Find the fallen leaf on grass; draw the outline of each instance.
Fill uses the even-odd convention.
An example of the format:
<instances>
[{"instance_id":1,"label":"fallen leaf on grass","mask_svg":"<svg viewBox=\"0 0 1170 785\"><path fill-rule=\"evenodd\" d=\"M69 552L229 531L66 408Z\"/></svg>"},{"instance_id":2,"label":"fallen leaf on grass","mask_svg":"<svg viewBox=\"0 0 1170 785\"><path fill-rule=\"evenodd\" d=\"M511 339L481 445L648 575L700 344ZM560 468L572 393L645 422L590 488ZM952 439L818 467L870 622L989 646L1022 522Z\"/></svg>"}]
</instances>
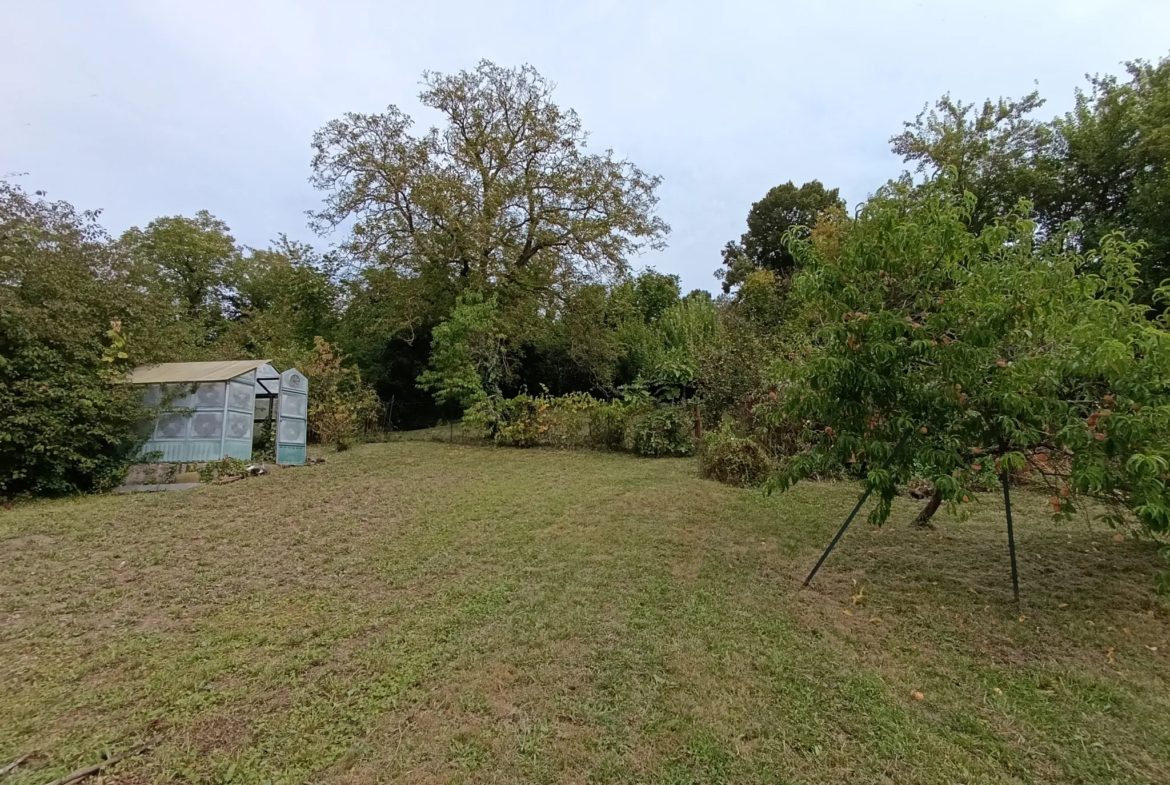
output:
<instances>
[{"instance_id":1,"label":"fallen leaf on grass","mask_svg":"<svg viewBox=\"0 0 1170 785\"><path fill-rule=\"evenodd\" d=\"M856 595L852 595L851 600L852 598L852 604L857 605L863 597L864 595L864 590L862 587Z\"/></svg>"},{"instance_id":2,"label":"fallen leaf on grass","mask_svg":"<svg viewBox=\"0 0 1170 785\"><path fill-rule=\"evenodd\" d=\"M1114 647L1109 647L1106 652L1107 658L1108 663L1114 663Z\"/></svg>"},{"instance_id":3,"label":"fallen leaf on grass","mask_svg":"<svg viewBox=\"0 0 1170 785\"><path fill-rule=\"evenodd\" d=\"M853 616L853 615L852 611L848 610L844 610L843 613L847 616Z\"/></svg>"},{"instance_id":4,"label":"fallen leaf on grass","mask_svg":"<svg viewBox=\"0 0 1170 785\"><path fill-rule=\"evenodd\" d=\"M883 620L879 617L872 617L868 620L872 623L879 623Z\"/></svg>"},{"instance_id":5,"label":"fallen leaf on grass","mask_svg":"<svg viewBox=\"0 0 1170 785\"><path fill-rule=\"evenodd\" d=\"M1123 632L1128 635L1132 635L1130 628L1126 627L1124 629L1123 627Z\"/></svg>"},{"instance_id":6,"label":"fallen leaf on grass","mask_svg":"<svg viewBox=\"0 0 1170 785\"><path fill-rule=\"evenodd\" d=\"M997 687L993 687L993 692L998 695L1002 695L1002 690Z\"/></svg>"},{"instance_id":7,"label":"fallen leaf on grass","mask_svg":"<svg viewBox=\"0 0 1170 785\"><path fill-rule=\"evenodd\" d=\"M1067 608L1069 604L1067 603L1061 603L1057 606L1060 608Z\"/></svg>"},{"instance_id":8,"label":"fallen leaf on grass","mask_svg":"<svg viewBox=\"0 0 1170 785\"><path fill-rule=\"evenodd\" d=\"M1113 537L1114 542L1124 542L1126 538L1123 534L1118 534Z\"/></svg>"},{"instance_id":9,"label":"fallen leaf on grass","mask_svg":"<svg viewBox=\"0 0 1170 785\"><path fill-rule=\"evenodd\" d=\"M924 694L917 690L912 690L911 695L912 699L916 701L920 701L924 699Z\"/></svg>"}]
</instances>

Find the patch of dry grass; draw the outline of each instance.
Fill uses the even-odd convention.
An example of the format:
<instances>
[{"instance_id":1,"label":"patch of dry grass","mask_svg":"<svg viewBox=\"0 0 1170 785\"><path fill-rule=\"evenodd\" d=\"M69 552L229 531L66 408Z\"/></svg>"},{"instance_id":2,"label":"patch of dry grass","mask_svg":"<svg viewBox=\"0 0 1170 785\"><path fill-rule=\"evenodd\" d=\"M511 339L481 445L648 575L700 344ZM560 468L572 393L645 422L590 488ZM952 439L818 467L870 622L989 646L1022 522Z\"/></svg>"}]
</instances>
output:
<instances>
[{"instance_id":1,"label":"patch of dry grass","mask_svg":"<svg viewBox=\"0 0 1170 785\"><path fill-rule=\"evenodd\" d=\"M162 738L158 750L120 765L106 781L155 782L1159 782L1170 769L1169 611L1153 593L1154 547L1082 524L1052 524L1041 499L1022 494L1017 507L1023 610L1012 604L1000 503L989 493L968 523L942 518L934 533L909 529L916 503L904 501L881 533L856 523L808 591L798 585L854 500L854 486L812 483L773 498L697 479L692 461L652 461L617 455L511 450L405 441L354 448L319 465L188 493L98 497L31 504L0 515L0 763L37 751L7 782L41 783L147 738Z\"/></svg>"}]
</instances>

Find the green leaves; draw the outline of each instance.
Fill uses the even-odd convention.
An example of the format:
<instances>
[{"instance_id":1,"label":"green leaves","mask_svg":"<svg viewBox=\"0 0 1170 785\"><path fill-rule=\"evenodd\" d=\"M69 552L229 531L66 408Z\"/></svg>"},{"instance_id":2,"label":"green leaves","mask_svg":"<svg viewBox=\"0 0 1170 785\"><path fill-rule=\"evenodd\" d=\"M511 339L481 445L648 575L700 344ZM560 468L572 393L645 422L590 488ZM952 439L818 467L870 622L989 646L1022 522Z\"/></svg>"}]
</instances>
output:
<instances>
[{"instance_id":1,"label":"green leaves","mask_svg":"<svg viewBox=\"0 0 1170 785\"><path fill-rule=\"evenodd\" d=\"M795 229L801 231L812 228L825 211L843 210L845 205L837 189L826 189L817 179L797 187L792 181L771 188L763 198L751 206L747 218L748 230L738 242L729 242L723 252L723 263L728 269L717 271L716 276L721 278L724 292L744 284L753 271L766 270L784 276L791 275L796 260L786 241L786 234Z\"/></svg>"},{"instance_id":2,"label":"green leaves","mask_svg":"<svg viewBox=\"0 0 1170 785\"><path fill-rule=\"evenodd\" d=\"M1023 470L1038 450L1059 450L1072 456L1070 476L1040 468L1050 483L1131 507L1153 530L1167 529L1162 509L1169 505L1163 478L1170 441L1170 353L1165 324L1147 319L1144 308L1132 301L1138 247L1116 234L1106 238L1091 260L1072 251L1061 236L1038 241L1032 222L1010 213L980 233L967 228L971 200L953 197L952 173L917 189L905 182L886 187L865 205L835 254L827 257L793 234L788 238L800 268L793 287L797 317L813 337L807 360L783 368L791 392L785 404L789 417L824 427L809 459L791 462L786 484L828 459L852 455L868 468L867 484L884 497L915 475L932 477L946 498L955 499L987 472ZM879 521L890 509L883 503L876 514Z\"/></svg>"},{"instance_id":3,"label":"green leaves","mask_svg":"<svg viewBox=\"0 0 1170 785\"><path fill-rule=\"evenodd\" d=\"M1007 472L1018 471L1024 469L1026 465L1026 459L1022 453L1016 451L1012 451L1001 454L998 459L1000 469Z\"/></svg>"},{"instance_id":4,"label":"green leaves","mask_svg":"<svg viewBox=\"0 0 1170 785\"><path fill-rule=\"evenodd\" d=\"M419 388L432 391L438 403L455 403L465 409L482 400L488 395L487 389L496 394L503 373L504 351L503 336L497 332L498 306L496 298L485 299L480 293L470 293L460 297L450 317L433 330L430 368L418 377Z\"/></svg>"},{"instance_id":5,"label":"green leaves","mask_svg":"<svg viewBox=\"0 0 1170 785\"><path fill-rule=\"evenodd\" d=\"M426 279L432 288L540 294L543 306L554 307L554 289L584 280L609 278L627 272L627 259L641 249L661 247L670 227L654 214L660 180L608 151L598 154L586 151L587 135L577 114L552 101L553 86L530 66L506 69L484 60L474 69L451 74L425 72L420 101L441 116L442 125L414 135L411 118L393 105L381 114L346 114L315 133L312 184L324 193L325 205L313 217L316 228L326 233L351 220L354 225L343 247L357 264L385 266L405 276Z\"/></svg>"},{"instance_id":6,"label":"green leaves","mask_svg":"<svg viewBox=\"0 0 1170 785\"><path fill-rule=\"evenodd\" d=\"M151 295L141 287L134 270L96 223L96 214L76 212L69 204L31 197L16 187L0 180L0 498L23 494L60 494L103 488L115 484L142 442L136 429L141 411L141 390L116 383L134 359L149 359L152 338L141 329L124 335L122 317L146 319L157 315Z\"/></svg>"}]
</instances>

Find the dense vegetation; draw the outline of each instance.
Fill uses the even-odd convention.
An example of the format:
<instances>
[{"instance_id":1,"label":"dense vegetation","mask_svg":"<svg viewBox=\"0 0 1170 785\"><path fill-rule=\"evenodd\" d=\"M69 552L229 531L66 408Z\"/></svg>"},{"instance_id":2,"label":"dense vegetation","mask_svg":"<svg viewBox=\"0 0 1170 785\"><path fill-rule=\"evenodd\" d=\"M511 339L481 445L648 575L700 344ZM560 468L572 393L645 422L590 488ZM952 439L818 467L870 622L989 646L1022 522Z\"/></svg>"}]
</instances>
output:
<instances>
[{"instance_id":1,"label":"dense vegetation","mask_svg":"<svg viewBox=\"0 0 1170 785\"><path fill-rule=\"evenodd\" d=\"M819 182L778 184L748 210L746 232L721 252L721 295L680 291L678 277L630 265L638 252L663 246L670 229L656 212L658 179L608 150L593 151L579 116L553 102L552 85L530 66L507 70L488 62L458 74L425 73L420 101L442 121L424 132L396 105L379 114L346 114L314 135L311 181L323 197L311 223L331 245L328 253L280 237L267 249L242 248L210 213L162 217L113 239L90 214L4 182L0 194L0 495L62 493L107 487L137 448L137 401L115 382L125 370L143 361L259 357L300 367L313 377L313 436L344 443L369 430L421 427L461 417L501 445L584 445L651 455L700 454L703 473L729 482L786 486L803 476L862 476L881 499L880 520L900 485L929 479L937 500L960 504L969 490L1028 467L1052 485L1055 511L1069 514L1082 494L1117 503L1155 532L1170 529L1166 328L1163 280L1170 275L1170 60L1131 63L1125 76L1093 77L1070 114L1043 121L1039 95L967 105L946 95L891 139L893 151L914 168L849 213L837 190Z\"/></svg>"}]
</instances>

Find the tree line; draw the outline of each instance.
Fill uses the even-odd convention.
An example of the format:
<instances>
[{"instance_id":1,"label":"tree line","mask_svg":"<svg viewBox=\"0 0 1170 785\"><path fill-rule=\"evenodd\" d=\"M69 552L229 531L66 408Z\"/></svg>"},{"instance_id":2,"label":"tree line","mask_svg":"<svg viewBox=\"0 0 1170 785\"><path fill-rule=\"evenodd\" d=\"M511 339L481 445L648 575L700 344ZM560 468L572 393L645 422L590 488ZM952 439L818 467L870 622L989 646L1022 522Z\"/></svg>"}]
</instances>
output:
<instances>
[{"instance_id":1,"label":"tree line","mask_svg":"<svg viewBox=\"0 0 1170 785\"><path fill-rule=\"evenodd\" d=\"M809 474L863 472L887 505L895 487L917 476L932 479L938 495L958 504L986 468L971 449L993 453L1009 464L1074 456L1071 424L1098 414L1076 473L1061 470L1061 488L1124 497L1158 522L1165 462L1161 381L1138 382L1161 363L1163 279L1170 277L1170 60L1130 63L1123 75L1092 77L1066 115L1044 120L1039 94L967 104L944 95L891 139L892 149L911 169L850 212L836 189L817 181L776 185L748 210L745 233L722 248L719 296L680 290L678 276L632 267L641 252L664 246L670 228L657 213L659 179L609 150L594 150L578 115L554 102L552 85L532 67L504 68L486 61L468 72L423 74L420 102L443 118L438 126L420 130L401 109L339 117L313 135L310 180L323 198L310 223L331 244L327 253L280 236L267 249L246 248L210 213L164 217L111 238L97 215L25 190L14 178L0 183L0 495L64 493L109 487L138 448L141 412L133 391L115 383L128 368L143 362L260 357L303 368L314 380L316 439L347 440L366 427L417 428L466 415L490 435L525 444L572 430L553 415L589 412L589 434L646 454L686 454L706 427L705 466L716 477L784 485ZM1150 459L1142 479L1123 465L1137 454ZM1126 444L1095 438L1116 426L1130 434ZM1104 395L1127 401L1125 416L1102 403ZM988 362L1006 378L970 375ZM1086 454L1108 450L1085 477Z\"/></svg>"}]
</instances>

